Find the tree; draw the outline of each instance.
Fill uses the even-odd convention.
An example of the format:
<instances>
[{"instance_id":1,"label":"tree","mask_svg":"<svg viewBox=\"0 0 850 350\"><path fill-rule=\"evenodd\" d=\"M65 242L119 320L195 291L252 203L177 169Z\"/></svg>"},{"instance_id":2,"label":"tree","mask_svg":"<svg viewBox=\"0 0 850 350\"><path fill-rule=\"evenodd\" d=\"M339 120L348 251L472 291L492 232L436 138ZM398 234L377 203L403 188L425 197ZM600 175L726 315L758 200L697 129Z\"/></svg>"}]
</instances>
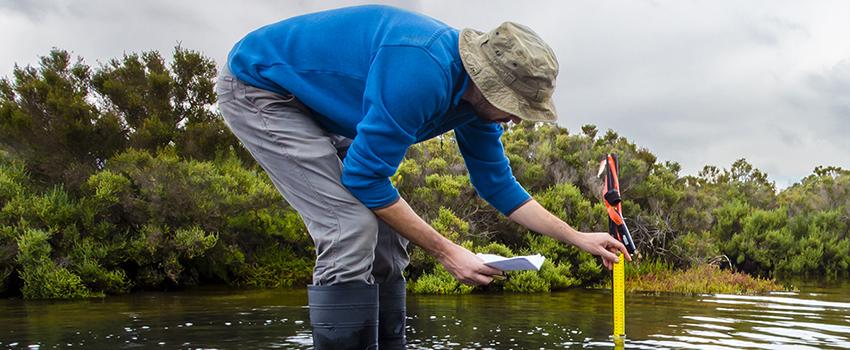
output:
<instances>
[{"instance_id":1,"label":"tree","mask_svg":"<svg viewBox=\"0 0 850 350\"><path fill-rule=\"evenodd\" d=\"M127 54L121 59L113 59L95 73L92 82L95 91L104 98L105 109L120 116L128 126L129 146L154 152L164 147L175 146L179 155L189 158L206 160L215 158L216 154L229 149L240 151L243 159L250 159L214 111L216 99L213 87L216 74L215 62L197 52L176 46L169 67L158 52L151 51L140 54Z\"/></svg>"},{"instance_id":2,"label":"tree","mask_svg":"<svg viewBox=\"0 0 850 350\"><path fill-rule=\"evenodd\" d=\"M79 58L73 63L70 53L55 48L47 56L41 57L39 68L15 66L13 73L14 80L3 79L0 83L0 145L14 157L24 160L35 179L48 184L64 183L75 188L91 173L102 166L105 160L126 146L126 130L121 119L115 114L103 113L94 105L91 93L91 70Z\"/></svg>"}]
</instances>

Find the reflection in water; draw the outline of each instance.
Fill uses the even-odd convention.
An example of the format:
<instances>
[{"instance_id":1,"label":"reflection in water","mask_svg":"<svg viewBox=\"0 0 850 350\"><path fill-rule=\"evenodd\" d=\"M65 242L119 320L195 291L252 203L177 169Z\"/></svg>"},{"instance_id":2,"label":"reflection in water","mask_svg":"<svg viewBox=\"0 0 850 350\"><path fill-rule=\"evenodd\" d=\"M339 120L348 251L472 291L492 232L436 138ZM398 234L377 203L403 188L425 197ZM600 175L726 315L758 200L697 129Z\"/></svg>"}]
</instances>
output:
<instances>
[{"instance_id":1,"label":"reflection in water","mask_svg":"<svg viewBox=\"0 0 850 350\"><path fill-rule=\"evenodd\" d=\"M307 349L312 348L305 294L304 290L270 290L236 291L209 289L175 293L149 293L72 302L0 300L0 348L27 349L81 348L92 349L139 348L187 348L220 349L243 348ZM627 339L624 349L850 349L850 283L826 288L802 286L802 293L776 293L769 296L706 295L696 296L634 294L627 296ZM558 293L530 295L409 296L408 333L411 349L541 349L568 348L615 349L611 337L611 295L607 290L576 290Z\"/></svg>"},{"instance_id":2,"label":"reflection in water","mask_svg":"<svg viewBox=\"0 0 850 350\"><path fill-rule=\"evenodd\" d=\"M847 324L845 315L850 314L850 297L843 285L823 293L778 293L768 296L713 295L703 296L698 299L702 307L689 312L700 315L684 315L680 318L698 322L682 322L678 331L651 335L646 340L638 339L633 342L661 348L735 349L740 348L767 349L799 349L850 348L850 325ZM702 331L697 329L716 329L717 331ZM720 305L713 308L705 307L713 304Z\"/></svg>"}]
</instances>

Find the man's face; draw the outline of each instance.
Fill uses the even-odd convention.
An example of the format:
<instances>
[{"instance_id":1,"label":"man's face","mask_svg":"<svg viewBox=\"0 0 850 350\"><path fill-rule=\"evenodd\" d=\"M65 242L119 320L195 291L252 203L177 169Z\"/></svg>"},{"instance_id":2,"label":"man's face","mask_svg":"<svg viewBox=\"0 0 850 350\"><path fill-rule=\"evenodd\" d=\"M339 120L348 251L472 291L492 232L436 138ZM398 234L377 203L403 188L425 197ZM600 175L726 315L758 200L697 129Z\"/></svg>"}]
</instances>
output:
<instances>
[{"instance_id":1,"label":"man's face","mask_svg":"<svg viewBox=\"0 0 850 350\"><path fill-rule=\"evenodd\" d=\"M473 108L479 117L486 120L496 123L503 123L512 122L516 124L520 122L521 118L510 114L499 109L494 106L485 99L483 99L473 106Z\"/></svg>"}]
</instances>

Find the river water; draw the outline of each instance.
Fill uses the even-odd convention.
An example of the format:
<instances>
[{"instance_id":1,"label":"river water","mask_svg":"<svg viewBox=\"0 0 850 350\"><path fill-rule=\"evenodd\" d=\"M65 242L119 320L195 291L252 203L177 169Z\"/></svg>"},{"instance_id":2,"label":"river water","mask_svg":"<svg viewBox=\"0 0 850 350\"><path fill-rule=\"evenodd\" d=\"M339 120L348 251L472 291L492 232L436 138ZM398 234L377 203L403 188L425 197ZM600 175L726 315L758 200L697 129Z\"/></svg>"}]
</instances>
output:
<instances>
[{"instance_id":1,"label":"river water","mask_svg":"<svg viewBox=\"0 0 850 350\"><path fill-rule=\"evenodd\" d=\"M0 300L0 349L44 349L67 348L98 349L246 349L255 348L310 349L311 345L305 290L231 290L218 288L166 293L144 293L82 301L24 301L17 299ZM626 302L626 349L850 349L850 282L827 284L803 284L796 293L777 293L765 296L706 295L695 296L628 294ZM451 296L408 296L409 319L407 332L411 349L552 349L561 348L614 349L611 339L611 292L604 290L575 289L551 294L503 294Z\"/></svg>"}]
</instances>

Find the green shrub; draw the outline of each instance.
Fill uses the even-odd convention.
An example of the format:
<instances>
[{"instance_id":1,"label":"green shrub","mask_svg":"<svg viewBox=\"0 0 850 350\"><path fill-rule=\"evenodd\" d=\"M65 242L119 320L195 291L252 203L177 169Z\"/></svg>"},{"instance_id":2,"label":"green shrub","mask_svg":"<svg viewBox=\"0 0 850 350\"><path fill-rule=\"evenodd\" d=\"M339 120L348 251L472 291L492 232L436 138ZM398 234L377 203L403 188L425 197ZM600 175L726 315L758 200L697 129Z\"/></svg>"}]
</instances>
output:
<instances>
[{"instance_id":1,"label":"green shrub","mask_svg":"<svg viewBox=\"0 0 850 350\"><path fill-rule=\"evenodd\" d=\"M81 278L67 269L56 265L50 258L51 247L48 241L50 235L44 231L31 229L24 232L18 239L19 252L17 261L21 268L20 275L23 282L22 294L26 299L79 298L98 296L103 294L91 292L83 283Z\"/></svg>"},{"instance_id":2,"label":"green shrub","mask_svg":"<svg viewBox=\"0 0 850 350\"><path fill-rule=\"evenodd\" d=\"M455 279L451 274L440 265L431 272L423 275L408 285L408 290L417 294L466 294L471 293L474 287L462 284Z\"/></svg>"},{"instance_id":3,"label":"green shrub","mask_svg":"<svg viewBox=\"0 0 850 350\"><path fill-rule=\"evenodd\" d=\"M545 279L536 271L522 271L518 272L512 273L505 284L504 290L513 292L528 293L547 292L551 290L550 282Z\"/></svg>"},{"instance_id":4,"label":"green shrub","mask_svg":"<svg viewBox=\"0 0 850 350\"><path fill-rule=\"evenodd\" d=\"M500 243L492 242L484 246L479 247L475 247L474 250L477 253L493 254L502 256L507 257L513 257L514 255L513 251L508 247Z\"/></svg>"},{"instance_id":5,"label":"green shrub","mask_svg":"<svg viewBox=\"0 0 850 350\"><path fill-rule=\"evenodd\" d=\"M5 153L0 153L0 209L4 206L7 201L14 197L21 195L27 190L29 178L24 164L7 159Z\"/></svg>"},{"instance_id":6,"label":"green shrub","mask_svg":"<svg viewBox=\"0 0 850 350\"><path fill-rule=\"evenodd\" d=\"M105 263L112 265L116 265L123 259L112 256L113 252L110 246L97 242L89 237L77 242L70 255L70 269L81 278L83 282L90 290L101 291L107 294L124 294L129 292L132 287L132 283L124 270L117 268L111 270L102 265Z\"/></svg>"},{"instance_id":7,"label":"green shrub","mask_svg":"<svg viewBox=\"0 0 850 350\"><path fill-rule=\"evenodd\" d=\"M528 232L523 236L523 245L528 248L523 250L522 254L540 254L549 259L555 261L560 261L563 259L567 259L571 254L568 252L572 249L570 245L556 240L550 237L540 234Z\"/></svg>"},{"instance_id":8,"label":"green shrub","mask_svg":"<svg viewBox=\"0 0 850 350\"><path fill-rule=\"evenodd\" d=\"M715 236L708 232L697 233L692 232L677 237L672 245L673 253L680 258L680 260L686 261L691 265L698 265L703 264L716 257L721 255L720 248Z\"/></svg>"},{"instance_id":9,"label":"green shrub","mask_svg":"<svg viewBox=\"0 0 850 350\"><path fill-rule=\"evenodd\" d=\"M572 266L568 263L560 263L556 265L548 261L545 261L538 273L544 280L548 282L550 290L557 290L564 289L580 285L582 281L572 276Z\"/></svg>"},{"instance_id":10,"label":"green shrub","mask_svg":"<svg viewBox=\"0 0 850 350\"><path fill-rule=\"evenodd\" d=\"M605 270L602 265L598 262L596 258L586 253L579 255L579 260L578 268L574 275L581 285L591 285L606 277L608 270Z\"/></svg>"},{"instance_id":11,"label":"green shrub","mask_svg":"<svg viewBox=\"0 0 850 350\"><path fill-rule=\"evenodd\" d=\"M243 278L245 269L247 267L246 254L238 244L225 243L220 241L213 247L202 257L195 259L197 269L201 276L205 276L209 279L211 283L224 283L230 285L234 285L239 284L239 280Z\"/></svg>"},{"instance_id":12,"label":"green shrub","mask_svg":"<svg viewBox=\"0 0 850 350\"><path fill-rule=\"evenodd\" d=\"M588 231L600 227L602 222L606 217L604 213L599 211L583 196L579 188L572 184L561 183L555 185L540 193L535 194L535 198L541 205L560 218L565 221L572 224L577 230L584 231Z\"/></svg>"},{"instance_id":13,"label":"green shrub","mask_svg":"<svg viewBox=\"0 0 850 350\"><path fill-rule=\"evenodd\" d=\"M218 235L214 233L206 233L204 230L197 226L193 226L188 228L182 228L175 230L173 241L176 249L180 251L185 259L191 259L202 255L216 244L218 240Z\"/></svg>"},{"instance_id":14,"label":"green shrub","mask_svg":"<svg viewBox=\"0 0 850 350\"><path fill-rule=\"evenodd\" d=\"M573 276L572 272L573 268L569 263L559 263L557 265L548 260L544 262L539 271L529 271L509 272L508 277L504 283L503 288L506 291L522 293L531 293L546 292L556 290L560 290L581 285L581 281Z\"/></svg>"},{"instance_id":15,"label":"green shrub","mask_svg":"<svg viewBox=\"0 0 850 350\"><path fill-rule=\"evenodd\" d=\"M89 291L85 286L79 276L74 274L62 267L58 267L52 264L45 263L28 266L23 266L21 273L21 277L24 282L22 290L24 298L29 299L70 299L103 296L102 294Z\"/></svg>"},{"instance_id":16,"label":"green shrub","mask_svg":"<svg viewBox=\"0 0 850 350\"><path fill-rule=\"evenodd\" d=\"M456 216L450 209L444 207L440 207L438 216L431 222L431 226L438 232L447 238L455 242L465 239L469 232L469 224Z\"/></svg>"},{"instance_id":17,"label":"green shrub","mask_svg":"<svg viewBox=\"0 0 850 350\"><path fill-rule=\"evenodd\" d=\"M62 230L67 231L70 226L75 226L79 216L78 204L61 186L56 186L44 193L24 196L16 196L7 202L0 213L0 219L9 224L16 224L22 220L28 223L32 227L38 228L53 233Z\"/></svg>"},{"instance_id":18,"label":"green shrub","mask_svg":"<svg viewBox=\"0 0 850 350\"><path fill-rule=\"evenodd\" d=\"M241 284L250 287L270 288L293 287L293 286L302 287L308 285L312 279L313 261L305 257L299 257L289 249L273 246L258 252L254 256L255 262L248 264L243 271L243 278Z\"/></svg>"},{"instance_id":19,"label":"green shrub","mask_svg":"<svg viewBox=\"0 0 850 350\"><path fill-rule=\"evenodd\" d=\"M193 268L193 259L202 255L216 244L218 237L215 233L207 233L198 227L181 228L173 230L165 226L151 225L144 225L133 240L129 241L127 247L128 259L136 263L144 271L136 282L141 286L149 288L156 288L166 281L176 285L180 284L187 266Z\"/></svg>"},{"instance_id":20,"label":"green shrub","mask_svg":"<svg viewBox=\"0 0 850 350\"><path fill-rule=\"evenodd\" d=\"M581 285L591 285L597 283L602 280L605 276L603 269L597 258L569 244L558 241L550 237L533 233L527 233L524 237L524 241L528 248L523 249L523 254L540 254L547 258L547 262L551 262L560 268L569 270L568 276L576 280Z\"/></svg>"},{"instance_id":21,"label":"green shrub","mask_svg":"<svg viewBox=\"0 0 850 350\"><path fill-rule=\"evenodd\" d=\"M18 232L15 227L3 225L0 225L0 295L7 294L9 292L9 282L17 268L16 260L17 256L17 245L16 238Z\"/></svg>"}]
</instances>

